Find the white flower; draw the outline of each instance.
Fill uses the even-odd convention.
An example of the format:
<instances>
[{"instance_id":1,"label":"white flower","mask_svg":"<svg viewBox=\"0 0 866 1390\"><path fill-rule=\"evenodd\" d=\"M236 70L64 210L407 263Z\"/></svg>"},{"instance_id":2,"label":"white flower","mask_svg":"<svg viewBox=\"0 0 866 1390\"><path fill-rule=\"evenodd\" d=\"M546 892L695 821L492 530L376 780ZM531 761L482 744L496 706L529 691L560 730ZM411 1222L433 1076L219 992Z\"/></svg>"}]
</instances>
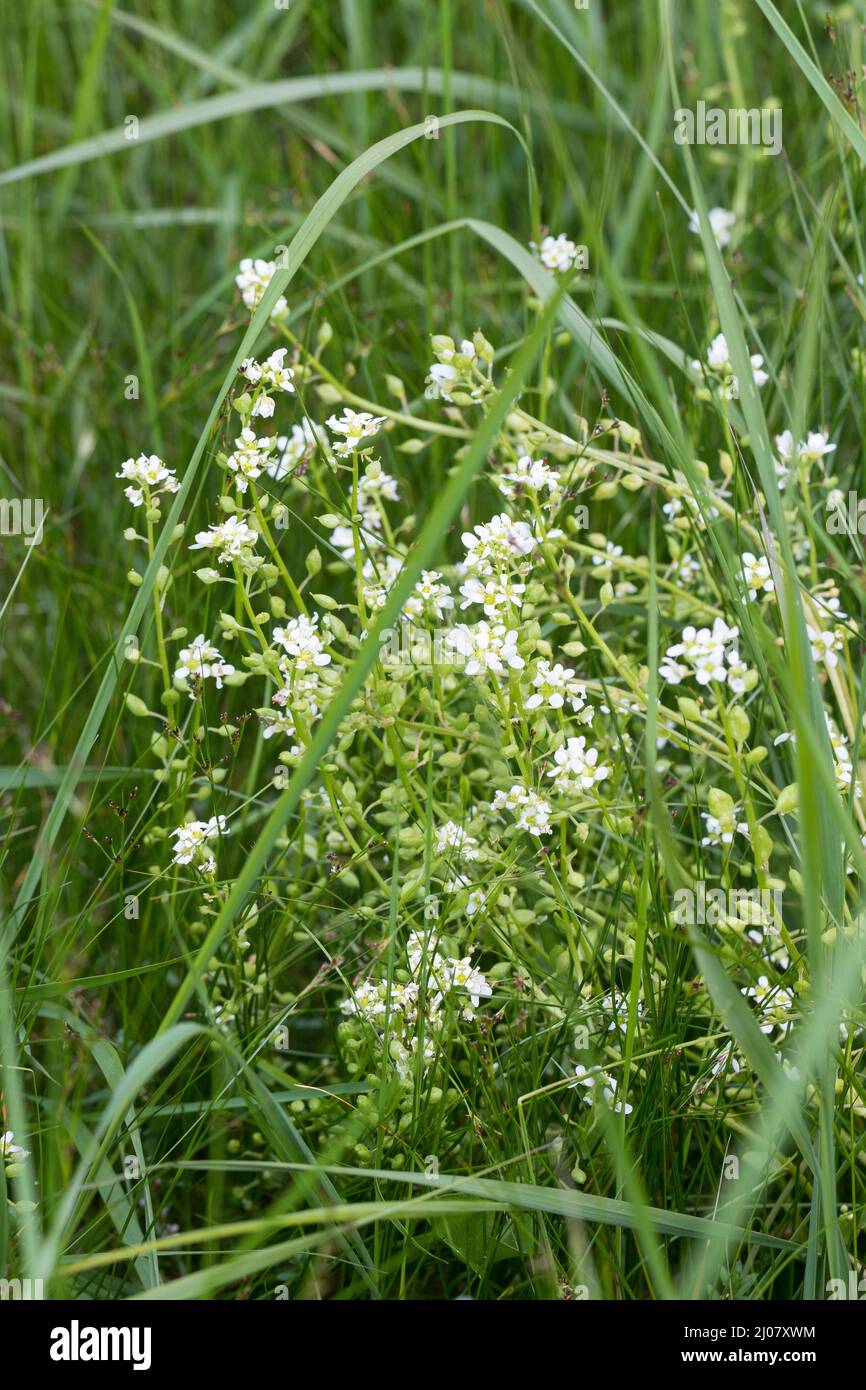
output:
<instances>
[{"instance_id":1,"label":"white flower","mask_svg":"<svg viewBox=\"0 0 866 1390\"><path fill-rule=\"evenodd\" d=\"M594 567L604 567L606 571L610 566L610 562L622 556L623 552L623 546L618 546L608 540L605 545L605 551L601 553L592 554L592 563Z\"/></svg>"},{"instance_id":2,"label":"white flower","mask_svg":"<svg viewBox=\"0 0 866 1390\"><path fill-rule=\"evenodd\" d=\"M464 828L453 821L448 821L441 826L437 832L436 849L436 854L442 854L453 851L463 858L469 861L479 859L478 841L467 833Z\"/></svg>"},{"instance_id":3,"label":"white flower","mask_svg":"<svg viewBox=\"0 0 866 1390\"><path fill-rule=\"evenodd\" d=\"M255 260L247 258L240 261L239 272L235 278L235 283L240 290L244 303L251 312L256 309L267 287L277 268L276 263L257 258ZM285 297L279 296L271 312L271 319L276 320L284 318L289 310Z\"/></svg>"},{"instance_id":4,"label":"white flower","mask_svg":"<svg viewBox=\"0 0 866 1390\"><path fill-rule=\"evenodd\" d=\"M827 668L832 669L838 665L838 652L843 648L838 631L834 630L819 631L807 623L807 632L810 642L812 656L814 660L823 662Z\"/></svg>"},{"instance_id":5,"label":"white flower","mask_svg":"<svg viewBox=\"0 0 866 1390\"><path fill-rule=\"evenodd\" d=\"M485 620L473 626L458 623L448 634L448 641L452 648L464 658L464 667L466 674L471 676L483 674L489 671L498 674L503 673L507 667L514 670L521 669L526 663L517 650L518 633L514 630L509 630L501 623L490 626Z\"/></svg>"},{"instance_id":6,"label":"white flower","mask_svg":"<svg viewBox=\"0 0 866 1390\"><path fill-rule=\"evenodd\" d=\"M333 445L334 452L342 456L347 456L359 448L365 439L374 437L382 425L386 423L386 417L376 417L367 412L356 412L345 406L342 417L334 415L329 418L328 424L333 433L343 436L343 439Z\"/></svg>"},{"instance_id":7,"label":"white flower","mask_svg":"<svg viewBox=\"0 0 866 1390\"><path fill-rule=\"evenodd\" d=\"M293 659L293 667L300 672L328 665L331 661L331 656L325 649L325 645L318 628L319 615L315 614L310 618L304 615L289 620L285 627L278 627L273 629L273 640L285 650Z\"/></svg>"},{"instance_id":8,"label":"white flower","mask_svg":"<svg viewBox=\"0 0 866 1390\"><path fill-rule=\"evenodd\" d=\"M447 585L441 582L443 576L437 571L423 571L419 580L402 610L411 618L419 621L426 617L431 616L437 619L444 619L445 611L454 608L454 600Z\"/></svg>"},{"instance_id":9,"label":"white flower","mask_svg":"<svg viewBox=\"0 0 866 1390\"><path fill-rule=\"evenodd\" d=\"M294 739L296 734L296 728L294 720L290 712L284 709L276 708L260 712L260 721L262 729L262 737L266 740L278 735L283 735ZM292 752L300 752L300 744L292 747Z\"/></svg>"},{"instance_id":10,"label":"white flower","mask_svg":"<svg viewBox=\"0 0 866 1390\"><path fill-rule=\"evenodd\" d=\"M529 525L522 521L515 521L506 514L502 513L493 517L489 522L475 525L472 532L464 532L462 538L467 553L465 562L468 568L476 568L485 573L495 573L497 568L515 568L538 546L538 541Z\"/></svg>"},{"instance_id":11,"label":"white flower","mask_svg":"<svg viewBox=\"0 0 866 1390\"><path fill-rule=\"evenodd\" d=\"M726 676L728 686L736 694L743 694L746 690L746 680L749 670L746 664L742 662L736 649L731 649L726 654L727 671Z\"/></svg>"},{"instance_id":12,"label":"white flower","mask_svg":"<svg viewBox=\"0 0 866 1390\"><path fill-rule=\"evenodd\" d=\"M659 665L659 676L671 685L678 685L689 676L690 670L688 666L673 659L667 652Z\"/></svg>"},{"instance_id":13,"label":"white flower","mask_svg":"<svg viewBox=\"0 0 866 1390\"><path fill-rule=\"evenodd\" d=\"M224 661L217 648L207 640L203 634L199 634L188 647L180 649L178 663L174 673L174 680L185 685L190 677L204 680L209 678L214 679L218 689L222 688L223 678L234 673L234 666Z\"/></svg>"},{"instance_id":14,"label":"white flower","mask_svg":"<svg viewBox=\"0 0 866 1390\"><path fill-rule=\"evenodd\" d=\"M732 365L725 335L720 333L713 339L707 352L707 364L710 370L719 380L719 392L723 399L737 399L739 395L739 384ZM756 385L760 387L768 381L768 375L763 369L763 356L754 353L750 358L753 379ZM700 372L701 364L694 360L691 365L696 372Z\"/></svg>"},{"instance_id":15,"label":"white flower","mask_svg":"<svg viewBox=\"0 0 866 1390\"><path fill-rule=\"evenodd\" d=\"M504 808L511 810L518 809L522 804L527 794L526 788L519 784L514 784L509 791L499 790L495 793L491 806L492 811L498 811Z\"/></svg>"},{"instance_id":16,"label":"white flower","mask_svg":"<svg viewBox=\"0 0 866 1390\"><path fill-rule=\"evenodd\" d=\"M594 748L587 748L585 735L568 738L565 746L558 748L553 755L556 766L547 774L556 780L558 788L565 791L578 790L588 791L609 776L609 768L605 765L598 765L598 750Z\"/></svg>"},{"instance_id":17,"label":"white flower","mask_svg":"<svg viewBox=\"0 0 866 1390\"><path fill-rule=\"evenodd\" d=\"M536 836L547 835L551 830L550 818L552 811L551 806L533 790L520 784L514 784L509 792L497 791L491 804L491 810L495 812L504 808L518 812L517 826Z\"/></svg>"},{"instance_id":18,"label":"white flower","mask_svg":"<svg viewBox=\"0 0 866 1390\"><path fill-rule=\"evenodd\" d=\"M822 432L808 432L806 440L795 443L791 430L786 430L774 439L779 458L773 463L782 488L785 487L791 475L793 466L800 466L808 470L815 464L821 462L825 456L835 451L836 446L829 443L828 436Z\"/></svg>"},{"instance_id":19,"label":"white flower","mask_svg":"<svg viewBox=\"0 0 866 1390\"><path fill-rule=\"evenodd\" d=\"M757 557L748 551L741 556L744 577L749 599L754 602L760 592L767 593L774 593L774 584L768 558L764 555Z\"/></svg>"},{"instance_id":20,"label":"white flower","mask_svg":"<svg viewBox=\"0 0 866 1390\"><path fill-rule=\"evenodd\" d=\"M179 484L173 470L169 469L156 454L148 455L141 454L136 459L130 458L123 462L120 471L114 476L138 485L127 487L124 491L128 501L135 507L143 504L148 493L153 497L163 492L174 493L178 491Z\"/></svg>"},{"instance_id":21,"label":"white flower","mask_svg":"<svg viewBox=\"0 0 866 1390\"><path fill-rule=\"evenodd\" d=\"M236 439L234 452L227 458L227 466L236 476L235 481L239 491L243 493L247 490L248 480L256 480L272 461L273 440L269 437L258 438L250 428L245 427Z\"/></svg>"},{"instance_id":22,"label":"white flower","mask_svg":"<svg viewBox=\"0 0 866 1390\"><path fill-rule=\"evenodd\" d=\"M456 367L447 363L437 363L430 366L426 382L426 394L429 399L450 398L459 378L459 374Z\"/></svg>"},{"instance_id":23,"label":"white flower","mask_svg":"<svg viewBox=\"0 0 866 1390\"><path fill-rule=\"evenodd\" d=\"M464 609L473 604L482 604L485 616L494 617L500 609L506 609L510 606L519 609L526 586L508 577L490 576L482 580L471 575L460 587L459 591L464 600L460 607Z\"/></svg>"},{"instance_id":24,"label":"white flower","mask_svg":"<svg viewBox=\"0 0 866 1390\"><path fill-rule=\"evenodd\" d=\"M551 709L561 709L567 700L576 714L583 713L585 717L582 722L587 722L592 716L592 710L585 710L586 700L586 686L576 680L574 671L557 663L552 666L547 660L539 660L532 681L535 693L526 699L526 709L535 709L545 704Z\"/></svg>"},{"instance_id":25,"label":"white flower","mask_svg":"<svg viewBox=\"0 0 866 1390\"><path fill-rule=\"evenodd\" d=\"M827 435L821 432L809 432L806 441L801 443L799 447L799 457L804 463L811 464L819 462L827 455L836 449L835 445L829 443Z\"/></svg>"},{"instance_id":26,"label":"white flower","mask_svg":"<svg viewBox=\"0 0 866 1390\"><path fill-rule=\"evenodd\" d=\"M737 628L727 625L722 619L716 618L712 629L688 626L683 630L681 642L668 647L658 670L663 679L675 685L691 674L699 685L708 685L714 681L720 683L728 682L735 689L735 684L745 690L747 668L740 662L737 650L739 635ZM735 645L726 653L728 643Z\"/></svg>"},{"instance_id":27,"label":"white flower","mask_svg":"<svg viewBox=\"0 0 866 1390\"><path fill-rule=\"evenodd\" d=\"M195 543L190 546L190 550L203 549L219 551L218 562L223 563L235 559L244 560L258 540L258 533L236 516L231 516L224 522L213 525L206 531L197 533Z\"/></svg>"},{"instance_id":28,"label":"white flower","mask_svg":"<svg viewBox=\"0 0 866 1390\"><path fill-rule=\"evenodd\" d=\"M721 812L719 817L707 812L701 813L706 825L707 834L701 840L702 846L727 845L732 844L735 833L740 833L749 839L749 830L748 823L737 821L738 807L733 803L730 808Z\"/></svg>"},{"instance_id":29,"label":"white flower","mask_svg":"<svg viewBox=\"0 0 866 1390\"><path fill-rule=\"evenodd\" d=\"M769 1034L778 1026L782 1026L788 1021L787 1016L794 1009L794 999L789 991L772 985L766 976L761 976L755 985L741 989L740 993L754 1001L757 1006L761 1019L759 1026L762 1033Z\"/></svg>"},{"instance_id":30,"label":"white flower","mask_svg":"<svg viewBox=\"0 0 866 1390\"><path fill-rule=\"evenodd\" d=\"M28 1157L31 1152L13 1143L14 1133L10 1130L0 1135L0 1155L4 1160Z\"/></svg>"},{"instance_id":31,"label":"white flower","mask_svg":"<svg viewBox=\"0 0 866 1390\"><path fill-rule=\"evenodd\" d=\"M733 212L717 206L709 209L708 218L713 236L719 249L725 248L731 242L731 231L736 222L736 217ZM700 234L700 225L697 211L693 210L690 216L689 229L692 233Z\"/></svg>"},{"instance_id":32,"label":"white flower","mask_svg":"<svg viewBox=\"0 0 866 1390\"><path fill-rule=\"evenodd\" d=\"M225 815L218 815L205 822L193 820L171 832L175 838L173 854L173 862L179 865L186 865L194 862L201 872L210 875L215 872L216 865L213 856L207 848L208 843L226 834L227 828Z\"/></svg>"},{"instance_id":33,"label":"white flower","mask_svg":"<svg viewBox=\"0 0 866 1390\"><path fill-rule=\"evenodd\" d=\"M293 374L292 370L283 364L288 349L280 348L273 351L263 364L252 358L246 358L241 365L241 371L252 385L263 385L269 390L294 393ZM251 412L252 416L267 418L273 415L275 407L273 399L264 392L256 399Z\"/></svg>"},{"instance_id":34,"label":"white flower","mask_svg":"<svg viewBox=\"0 0 866 1390\"><path fill-rule=\"evenodd\" d=\"M624 1105L616 1099L617 1081L598 1067L588 1068L578 1063L575 1068L575 1075L577 1079L572 1085L581 1085L587 1090L583 1098L587 1103L595 1103L599 1093L609 1105L613 1102L613 1110L617 1113L631 1114L634 1108L628 1102Z\"/></svg>"},{"instance_id":35,"label":"white flower","mask_svg":"<svg viewBox=\"0 0 866 1390\"><path fill-rule=\"evenodd\" d=\"M517 820L517 828L525 830L538 837L549 834L552 828L550 823L551 807L549 803L532 791L528 789L522 802Z\"/></svg>"},{"instance_id":36,"label":"white flower","mask_svg":"<svg viewBox=\"0 0 866 1390\"><path fill-rule=\"evenodd\" d=\"M549 235L544 238L540 244L530 243L532 250L535 251L541 263L546 269L557 272L570 270L578 260L580 248L562 232L556 237Z\"/></svg>"},{"instance_id":37,"label":"white flower","mask_svg":"<svg viewBox=\"0 0 866 1390\"><path fill-rule=\"evenodd\" d=\"M482 973L473 967L469 957L464 957L457 960L449 961L446 966L452 987L465 989L469 993L473 1009L477 1008L481 997L490 997L492 993L492 988Z\"/></svg>"},{"instance_id":38,"label":"white flower","mask_svg":"<svg viewBox=\"0 0 866 1390\"><path fill-rule=\"evenodd\" d=\"M512 471L502 473L496 480L501 492L511 500L519 489L533 493L537 495L546 490L551 501L560 494L560 474L548 466L544 459L532 459L528 454L520 457Z\"/></svg>"}]
</instances>

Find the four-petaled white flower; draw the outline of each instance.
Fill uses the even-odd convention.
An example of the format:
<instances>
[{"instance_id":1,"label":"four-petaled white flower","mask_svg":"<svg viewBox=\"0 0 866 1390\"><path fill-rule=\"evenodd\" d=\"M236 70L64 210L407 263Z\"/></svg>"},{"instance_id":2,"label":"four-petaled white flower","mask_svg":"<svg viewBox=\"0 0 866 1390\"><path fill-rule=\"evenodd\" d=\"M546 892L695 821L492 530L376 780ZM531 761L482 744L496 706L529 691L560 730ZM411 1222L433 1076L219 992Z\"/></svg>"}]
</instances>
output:
<instances>
[{"instance_id":1,"label":"four-petaled white flower","mask_svg":"<svg viewBox=\"0 0 866 1390\"><path fill-rule=\"evenodd\" d=\"M723 809L718 816L705 812L701 813L704 820L707 832L701 842L703 846L724 845L730 845L736 833L742 834L748 839L750 834L748 823L737 820L738 812L738 807L733 803L730 808Z\"/></svg>"},{"instance_id":2,"label":"four-petaled white flower","mask_svg":"<svg viewBox=\"0 0 866 1390\"><path fill-rule=\"evenodd\" d=\"M367 412L356 412L345 406L342 417L332 415L327 422L333 433L343 437L333 444L334 452L342 456L348 456L360 448L365 440L374 437L386 422L386 417L377 417Z\"/></svg>"},{"instance_id":3,"label":"four-petaled white flower","mask_svg":"<svg viewBox=\"0 0 866 1390\"><path fill-rule=\"evenodd\" d=\"M242 560L248 556L259 539L259 534L238 517L233 515L223 522L213 525L207 530L196 534L195 543L190 546L191 550L201 549L218 551L218 563L225 563L234 560Z\"/></svg>"}]
</instances>

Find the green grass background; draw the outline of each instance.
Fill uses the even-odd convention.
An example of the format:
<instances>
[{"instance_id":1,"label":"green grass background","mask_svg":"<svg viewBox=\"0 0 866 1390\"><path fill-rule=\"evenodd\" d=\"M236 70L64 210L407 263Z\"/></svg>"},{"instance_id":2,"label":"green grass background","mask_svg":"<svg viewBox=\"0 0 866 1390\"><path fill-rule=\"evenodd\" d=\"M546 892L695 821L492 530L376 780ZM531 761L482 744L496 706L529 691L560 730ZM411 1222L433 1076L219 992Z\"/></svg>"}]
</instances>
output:
<instances>
[{"instance_id":1,"label":"green grass background","mask_svg":"<svg viewBox=\"0 0 866 1390\"><path fill-rule=\"evenodd\" d=\"M652 928L653 1005L630 1058L651 1101L629 1132L614 1118L579 1161L595 1175L585 1191L555 1148L563 1093L528 1104L569 1024L513 1041L519 1062L499 1080L471 1065L456 1077L450 1111L420 1104L400 1142L404 1182L382 1158L384 1089L339 1077L330 1025L342 988L310 991L325 930L348 942L364 927L350 875L327 896L278 875L266 1001L251 1000L241 1045L226 1045L201 1024L210 948L234 929L254 872L214 924L183 884L149 886L148 866L167 854L147 837L160 796L142 726L123 709L133 671L120 660L125 625L149 645L155 563L138 591L127 584L129 507L113 474L128 455L156 451L185 479L182 514L190 534L214 518L207 461L228 411L223 399L248 321L232 285L238 259L290 247L290 328L312 349L326 321L334 335L324 361L357 396L395 408L382 383L397 376L421 417L440 419L420 398L432 333L483 331L512 361L550 291L516 254L546 226L589 246L591 271L553 311L573 334L557 355L550 418L561 427L615 413L644 430L651 455L667 471L719 456L719 420L686 390L681 361L701 356L720 319L734 352L762 351L773 376L763 395L744 391L734 504L752 526L755 482L771 497L773 434L828 426L844 487L861 488L866 376L851 357L864 347L863 138L859 101L866 6L789 4L696 0L682 4L485 0L210 3L4 3L0 103L1 466L4 496L42 497L50 510L42 546L1 540L0 822L3 926L0 1031L5 1119L33 1152L9 1195L36 1208L0 1214L0 1272L44 1272L55 1292L82 1298L292 1296L554 1298L576 1283L607 1299L685 1296L812 1297L859 1252L862 1122L836 1100L835 1018L858 997L863 946L856 934L828 961L821 934L855 917L862 856L856 815L836 798L801 614L789 604L783 650L757 623L748 637L769 681L752 733L795 726L805 809L789 833L805 884L802 915L817 1006L802 1029L813 1098L805 1123L756 1027L731 1004L726 1022L755 1067L752 1098L690 1111L692 997L684 984L699 967L724 1011L726 971L712 955L664 930L672 866L694 832L672 821L648 736L635 789L648 808L583 891L603 893L601 942ZM683 151L674 146L672 109L701 99L720 105L782 105L785 153L776 160L739 147ZM296 809L301 777L269 820L255 732L207 749L246 808L237 845L267 853ZM420 529L455 470L455 440L435 432L419 466L391 446L386 456ZM511 126L470 118L377 156L339 187L344 202L317 204L355 159L426 117L464 110L492 113ZM172 563L171 620L205 632L218 611L181 547ZM647 496L622 494L594 516L631 554L648 552ZM449 1172L449 1133L494 1106L501 1123L475 1135L458 1185L422 1180L429 1153ZM806 524L834 558L849 613L863 620L861 543L833 544L816 513ZM719 203L739 215L732 253L688 232L686 209ZM302 1041L289 1072L265 1045L277 1007L291 1007ZM745 1139L743 1173L732 1209L712 1224L722 1156ZM484 439L454 485L479 520L497 497L480 475ZM660 638L645 595L622 610L652 668ZM285 553L297 576L313 537L314 507L296 518ZM329 1089L328 1142L322 1145L304 1083ZM724 585L741 544L733 524L713 542ZM542 333L520 360L530 391L541 383ZM429 529L441 559L458 558L459 529ZM119 1181L123 1155L148 1153L143 1180ZM862 1102L864 1089L850 1047L840 1075ZM787 564L785 519L768 499L769 519ZM846 838L858 872L847 891L839 845ZM139 920L124 919L125 895L141 891ZM860 668L848 673L856 700L866 700ZM225 701L233 716L247 708L240 691ZM757 1180L770 1154L773 1185Z\"/></svg>"}]
</instances>

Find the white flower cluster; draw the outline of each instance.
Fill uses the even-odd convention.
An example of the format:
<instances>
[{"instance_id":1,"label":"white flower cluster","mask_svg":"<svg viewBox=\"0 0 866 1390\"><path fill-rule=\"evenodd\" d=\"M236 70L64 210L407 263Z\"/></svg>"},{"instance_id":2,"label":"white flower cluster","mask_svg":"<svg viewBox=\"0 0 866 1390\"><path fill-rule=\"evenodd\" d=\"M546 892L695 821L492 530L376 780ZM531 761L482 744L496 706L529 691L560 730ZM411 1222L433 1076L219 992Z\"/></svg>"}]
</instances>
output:
<instances>
[{"instance_id":1,"label":"white flower cluster","mask_svg":"<svg viewBox=\"0 0 866 1390\"><path fill-rule=\"evenodd\" d=\"M458 346L452 338L446 335L434 335L431 341L436 362L429 369L425 385L425 394L428 399L458 400L458 404L469 404L482 398L489 385L489 373L482 372L482 363L489 368L494 356L493 348L480 331L476 331L472 339L463 339Z\"/></svg>"},{"instance_id":2,"label":"white flower cluster","mask_svg":"<svg viewBox=\"0 0 866 1390\"><path fill-rule=\"evenodd\" d=\"M484 620L474 625L457 624L449 631L448 640L453 651L460 657L467 676L478 676L490 673L501 675L508 669L517 670L524 668L525 662L517 650L518 634L516 630L506 628L504 623L491 624Z\"/></svg>"},{"instance_id":3,"label":"white flower cluster","mask_svg":"<svg viewBox=\"0 0 866 1390\"><path fill-rule=\"evenodd\" d=\"M464 567L466 577L460 588L462 610L478 604L486 617L474 625L456 624L449 634L449 642L468 675L503 674L507 669L520 671L526 664L518 649L518 630L509 624L515 620L515 611L520 609L525 591L523 580L531 567L530 557L539 545L539 539L529 524L500 512L487 522L475 525L471 532L465 532L462 539L466 552Z\"/></svg>"},{"instance_id":4,"label":"white flower cluster","mask_svg":"<svg viewBox=\"0 0 866 1390\"><path fill-rule=\"evenodd\" d=\"M749 827L746 822L738 820L739 808L735 802L718 808L717 813L707 812L701 813L705 823L706 833L701 842L703 846L731 845L736 832L749 838Z\"/></svg>"},{"instance_id":5,"label":"white flower cluster","mask_svg":"<svg viewBox=\"0 0 866 1390\"><path fill-rule=\"evenodd\" d=\"M516 823L518 828L538 837L551 833L552 827L550 820L552 806L532 789L517 783L507 791L501 790L497 791L491 804L491 812L497 813L504 809L514 812L517 817Z\"/></svg>"},{"instance_id":6,"label":"white flower cluster","mask_svg":"<svg viewBox=\"0 0 866 1390\"><path fill-rule=\"evenodd\" d=\"M589 1104L597 1104L600 1098L617 1113L631 1114L634 1109L630 1103L623 1103L616 1099L617 1081L598 1067L587 1068L584 1064L577 1064L575 1068L576 1080L570 1084L574 1087L580 1086L584 1088L582 1099Z\"/></svg>"},{"instance_id":7,"label":"white flower cluster","mask_svg":"<svg viewBox=\"0 0 866 1390\"><path fill-rule=\"evenodd\" d=\"M836 447L824 432L808 432L806 439L795 443L791 430L786 430L775 437L777 456L774 464L780 487L785 488L798 469L808 473L813 466L835 451Z\"/></svg>"},{"instance_id":8,"label":"white flower cluster","mask_svg":"<svg viewBox=\"0 0 866 1390\"><path fill-rule=\"evenodd\" d=\"M252 428L244 427L235 441L234 451L227 459L227 466L234 475L237 489L242 494L247 491L249 481L258 479L264 471L269 470L273 465L274 440L267 436L258 438Z\"/></svg>"},{"instance_id":9,"label":"white flower cluster","mask_svg":"<svg viewBox=\"0 0 866 1390\"><path fill-rule=\"evenodd\" d=\"M245 258L240 262L239 271L235 278L235 284L241 292L243 302L251 313L255 311L277 268L276 263L257 258ZM271 312L271 319L277 321L285 318L288 312L288 305L285 297L279 296Z\"/></svg>"},{"instance_id":10,"label":"white flower cluster","mask_svg":"<svg viewBox=\"0 0 866 1390\"><path fill-rule=\"evenodd\" d=\"M692 676L699 685L706 686L713 682L728 686L736 695L745 692L750 672L739 656L739 629L725 623L723 619L716 618L712 629L687 626L683 631L681 641L667 648L659 669L660 676L671 685L677 685Z\"/></svg>"},{"instance_id":11,"label":"white flower cluster","mask_svg":"<svg viewBox=\"0 0 866 1390\"><path fill-rule=\"evenodd\" d=\"M599 764L599 753L597 748L586 746L586 738L582 735L577 737L569 737L564 746L555 750L553 757L556 766L547 774L555 780L557 791L566 794L592 790L596 785L607 778L609 774L609 768L603 764Z\"/></svg>"},{"instance_id":12,"label":"white flower cluster","mask_svg":"<svg viewBox=\"0 0 866 1390\"><path fill-rule=\"evenodd\" d=\"M399 1072L408 1072L419 1049L419 1036L423 1019L423 1057L425 1066L437 1056L437 1042L446 1018L448 996L455 991L459 1005L464 997L460 1013L465 1020L473 1020L481 999L492 996L492 988L483 974L473 965L469 956L458 958L446 956L437 951L431 939L418 932L412 932L407 941L407 956L410 979L407 983L389 982L367 980L356 986L351 997L340 1006L344 1014L361 1018L374 1026L381 1035L389 1018L390 1054Z\"/></svg>"},{"instance_id":13,"label":"white flower cluster","mask_svg":"<svg viewBox=\"0 0 866 1390\"><path fill-rule=\"evenodd\" d=\"M706 365L710 375L714 378L720 397L727 400L736 400L739 396L739 384L731 363L729 350L725 335L720 333L713 339L707 352ZM753 353L750 358L753 380L758 387L763 386L769 378L767 373L763 370L763 356ZM702 373L703 369L700 361L694 359L691 364L692 370L697 373Z\"/></svg>"},{"instance_id":14,"label":"white flower cluster","mask_svg":"<svg viewBox=\"0 0 866 1390\"><path fill-rule=\"evenodd\" d=\"M207 531L197 532L194 544L190 545L191 550L201 549L214 551L219 564L237 563L243 572L252 573L261 563L261 559L254 554L253 548L259 540L259 533L239 517L232 514L226 521L211 525Z\"/></svg>"},{"instance_id":15,"label":"white flower cluster","mask_svg":"<svg viewBox=\"0 0 866 1390\"><path fill-rule=\"evenodd\" d=\"M218 689L222 688L224 677L235 674L235 667L229 663L225 662L217 648L205 638L204 634L199 634L189 646L180 650L174 676L175 685L189 691L191 699L195 692L189 689L190 680L198 682L213 678Z\"/></svg>"},{"instance_id":16,"label":"white flower cluster","mask_svg":"<svg viewBox=\"0 0 866 1390\"><path fill-rule=\"evenodd\" d=\"M333 433L342 437L332 445L334 453L346 457L363 447L365 440L373 438L386 422L386 417L378 417L366 412L356 412L345 406L342 416L332 415L327 422Z\"/></svg>"},{"instance_id":17,"label":"white flower cluster","mask_svg":"<svg viewBox=\"0 0 866 1390\"><path fill-rule=\"evenodd\" d=\"M442 855L452 853L468 861L477 860L479 856L479 847L477 839L468 834L462 826L453 821L448 821L439 827L435 846L436 855Z\"/></svg>"},{"instance_id":18,"label":"white flower cluster","mask_svg":"<svg viewBox=\"0 0 866 1390\"><path fill-rule=\"evenodd\" d=\"M251 409L251 415L269 418L273 416L275 408L275 400L267 393L271 391L294 393L293 374L292 370L284 365L287 348L278 348L261 364L253 358L246 358L241 365L241 371L249 383L263 389L257 393Z\"/></svg>"},{"instance_id":19,"label":"white flower cluster","mask_svg":"<svg viewBox=\"0 0 866 1390\"><path fill-rule=\"evenodd\" d=\"M173 470L169 469L156 454L148 455L141 454L136 459L130 458L123 462L120 470L115 476L129 482L129 486L124 491L127 499L135 508L149 502L160 493L174 493L178 491L179 484Z\"/></svg>"},{"instance_id":20,"label":"white flower cluster","mask_svg":"<svg viewBox=\"0 0 866 1390\"><path fill-rule=\"evenodd\" d=\"M546 492L549 504L554 505L560 500L562 491L559 471L549 466L545 459L535 459L528 455L521 455L512 470L500 473L495 481L505 497L512 501L517 494L525 494L539 498Z\"/></svg>"},{"instance_id":21,"label":"white flower cluster","mask_svg":"<svg viewBox=\"0 0 866 1390\"><path fill-rule=\"evenodd\" d=\"M575 266L585 266L585 249L567 237L563 232L555 237L551 235L545 236L540 244L531 241L530 246L543 266L554 272L564 272L570 270Z\"/></svg>"},{"instance_id":22,"label":"white flower cluster","mask_svg":"<svg viewBox=\"0 0 866 1390\"><path fill-rule=\"evenodd\" d=\"M216 862L212 852L208 847L209 843L227 833L226 817L218 814L207 821L192 820L174 830L175 844L173 848L173 862L179 865L193 864L202 874L212 876L216 870Z\"/></svg>"},{"instance_id":23,"label":"white flower cluster","mask_svg":"<svg viewBox=\"0 0 866 1390\"><path fill-rule=\"evenodd\" d=\"M784 1032L791 1021L790 1017L795 1007L794 996L786 989L772 984L767 976L761 976L755 985L743 988L740 992L746 997L752 1000L758 1009L760 1030L765 1034L770 1034L779 1029Z\"/></svg>"},{"instance_id":24,"label":"white flower cluster","mask_svg":"<svg viewBox=\"0 0 866 1390\"><path fill-rule=\"evenodd\" d=\"M558 710L569 704L579 723L590 723L594 712L586 699L586 685L578 680L573 669L563 667L559 662L552 665L548 660L539 659L532 677L534 693L525 700L527 710L543 708Z\"/></svg>"},{"instance_id":25,"label":"white flower cluster","mask_svg":"<svg viewBox=\"0 0 866 1390\"><path fill-rule=\"evenodd\" d=\"M275 627L272 634L273 641L286 654L279 659L279 669L283 684L273 697L273 708L262 713L263 736L267 739L279 734L294 737L297 731L297 720L309 724L320 712L324 688L321 676L322 669L330 665L332 658L326 647L326 640L319 628L319 614L289 619L285 626ZM298 754L300 747L295 745L291 751Z\"/></svg>"}]
</instances>

